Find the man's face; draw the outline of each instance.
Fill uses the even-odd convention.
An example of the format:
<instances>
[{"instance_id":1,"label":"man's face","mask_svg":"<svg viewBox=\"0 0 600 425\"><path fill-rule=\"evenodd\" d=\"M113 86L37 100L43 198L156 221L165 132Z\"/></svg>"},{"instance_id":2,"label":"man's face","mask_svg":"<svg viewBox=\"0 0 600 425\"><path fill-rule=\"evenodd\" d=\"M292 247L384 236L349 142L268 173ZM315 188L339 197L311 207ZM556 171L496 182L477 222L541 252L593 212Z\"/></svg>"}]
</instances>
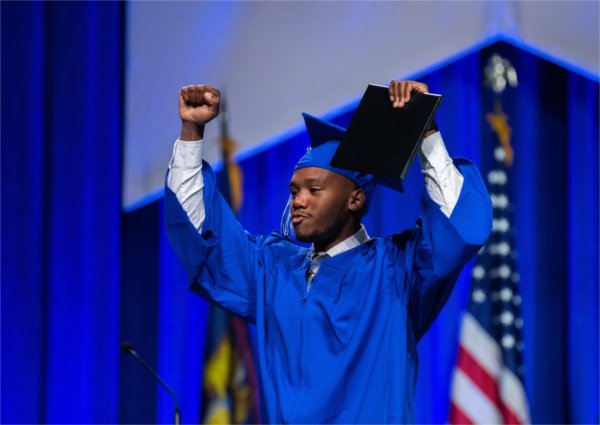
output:
<instances>
[{"instance_id":1,"label":"man's face","mask_svg":"<svg viewBox=\"0 0 600 425\"><path fill-rule=\"evenodd\" d=\"M346 230L352 217L351 213L353 193L359 190L352 181L336 173L318 167L307 167L295 171L290 182L290 190L292 199L291 208L292 221L297 239L302 242L312 242L326 250L348 237Z\"/></svg>"}]
</instances>

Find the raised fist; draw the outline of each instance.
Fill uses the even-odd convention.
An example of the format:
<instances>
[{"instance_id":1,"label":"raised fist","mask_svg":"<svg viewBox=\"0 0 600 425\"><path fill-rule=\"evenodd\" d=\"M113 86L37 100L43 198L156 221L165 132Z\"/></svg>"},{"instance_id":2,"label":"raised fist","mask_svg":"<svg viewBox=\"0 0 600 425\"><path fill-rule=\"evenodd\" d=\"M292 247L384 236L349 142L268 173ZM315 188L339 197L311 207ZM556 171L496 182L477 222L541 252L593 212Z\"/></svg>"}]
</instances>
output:
<instances>
[{"instance_id":1,"label":"raised fist","mask_svg":"<svg viewBox=\"0 0 600 425\"><path fill-rule=\"evenodd\" d=\"M179 93L179 114L182 121L182 140L195 140L203 137L204 125L219 115L220 107L220 94L219 90L207 85L190 85L182 88Z\"/></svg>"},{"instance_id":2,"label":"raised fist","mask_svg":"<svg viewBox=\"0 0 600 425\"><path fill-rule=\"evenodd\" d=\"M182 121L189 121L199 125L203 125L207 123L218 115L220 110L220 94L219 90L207 85L190 85L182 88L179 93L179 113Z\"/></svg>"}]
</instances>

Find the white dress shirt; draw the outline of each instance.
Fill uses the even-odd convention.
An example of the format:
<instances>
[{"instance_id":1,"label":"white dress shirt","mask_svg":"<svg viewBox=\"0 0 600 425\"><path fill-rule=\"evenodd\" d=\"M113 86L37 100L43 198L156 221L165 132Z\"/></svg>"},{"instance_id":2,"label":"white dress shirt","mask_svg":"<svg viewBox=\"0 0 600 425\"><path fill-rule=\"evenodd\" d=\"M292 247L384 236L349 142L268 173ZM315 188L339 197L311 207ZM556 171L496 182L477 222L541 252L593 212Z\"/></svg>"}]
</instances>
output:
<instances>
[{"instance_id":1,"label":"white dress shirt","mask_svg":"<svg viewBox=\"0 0 600 425\"><path fill-rule=\"evenodd\" d=\"M182 141L178 139L175 143L172 157L169 166L168 186L176 195L194 226L200 230L204 221L205 213L203 194L202 157L202 149L203 141ZM449 218L459 197L464 179L455 166L446 149L440 133L436 132L422 141L418 155L424 177L426 189L434 202L439 205L443 213ZM370 239L363 226L359 232L332 248L326 253L332 256L337 255Z\"/></svg>"}]
</instances>

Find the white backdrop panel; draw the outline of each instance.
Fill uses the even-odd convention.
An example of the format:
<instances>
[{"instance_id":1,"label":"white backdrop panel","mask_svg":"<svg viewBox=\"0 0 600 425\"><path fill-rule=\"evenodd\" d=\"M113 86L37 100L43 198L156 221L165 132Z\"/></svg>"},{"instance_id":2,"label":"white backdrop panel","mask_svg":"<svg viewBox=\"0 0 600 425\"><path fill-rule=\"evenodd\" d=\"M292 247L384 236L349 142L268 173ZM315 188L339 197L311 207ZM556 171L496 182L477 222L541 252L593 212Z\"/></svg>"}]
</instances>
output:
<instances>
[{"instance_id":1,"label":"white backdrop panel","mask_svg":"<svg viewBox=\"0 0 600 425\"><path fill-rule=\"evenodd\" d=\"M173 143L178 134L177 93L182 85L209 82L225 91L231 117L230 132L245 152L274 135L300 125L302 111L320 115L333 108L356 99L369 82L386 83L391 79L409 75L450 57L495 34L502 33L544 49L598 76L598 2L253 2L152 2L132 1L127 5L127 32L124 203L130 205L161 186ZM206 158L211 162L219 159L217 143L218 125L207 127Z\"/></svg>"}]
</instances>

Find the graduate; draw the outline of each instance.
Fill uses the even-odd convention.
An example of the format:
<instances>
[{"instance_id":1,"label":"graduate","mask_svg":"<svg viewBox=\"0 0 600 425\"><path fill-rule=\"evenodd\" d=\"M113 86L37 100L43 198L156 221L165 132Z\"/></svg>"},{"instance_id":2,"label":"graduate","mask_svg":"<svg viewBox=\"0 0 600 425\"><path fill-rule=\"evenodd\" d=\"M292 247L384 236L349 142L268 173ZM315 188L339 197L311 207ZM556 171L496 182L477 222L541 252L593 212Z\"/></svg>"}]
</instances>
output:
<instances>
[{"instance_id":1,"label":"graduate","mask_svg":"<svg viewBox=\"0 0 600 425\"><path fill-rule=\"evenodd\" d=\"M306 114L303 114L312 146L297 164L290 179L290 200L280 230L267 235L251 235L243 229L218 191L214 172L202 159L203 127L219 114L220 91L204 84L183 87L179 94L179 113L183 124L167 173L165 193L165 215L168 238L188 273L191 290L256 325L263 419L270 423L414 423L413 403L417 374L417 344L444 306L462 269L487 239L493 225L490 199L479 172L470 161L450 158L436 125L427 131L418 149L418 155L426 185L421 200L422 216L412 228L383 238L371 238L360 220L368 211L378 176L330 166L331 161L345 133L345 129ZM393 80L389 87L389 102L393 108L404 108L416 94L429 91L425 83ZM293 233L298 241L311 243L309 248L299 246L290 239Z\"/></svg>"}]
</instances>

